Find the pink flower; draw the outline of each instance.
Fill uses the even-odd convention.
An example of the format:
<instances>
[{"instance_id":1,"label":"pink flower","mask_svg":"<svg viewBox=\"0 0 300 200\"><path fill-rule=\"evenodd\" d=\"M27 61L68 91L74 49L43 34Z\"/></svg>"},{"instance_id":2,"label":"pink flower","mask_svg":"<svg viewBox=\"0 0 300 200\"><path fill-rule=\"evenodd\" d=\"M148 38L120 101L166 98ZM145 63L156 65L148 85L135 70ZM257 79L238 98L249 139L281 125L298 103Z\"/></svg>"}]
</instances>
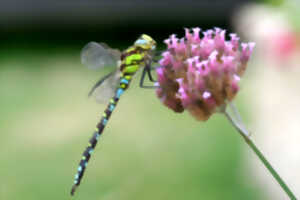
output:
<instances>
[{"instance_id":1,"label":"pink flower","mask_svg":"<svg viewBox=\"0 0 300 200\"><path fill-rule=\"evenodd\" d=\"M239 39L236 34L230 34L230 40L226 40L226 31L219 28L202 32L203 37L200 36L201 33L200 28L194 28L191 30L185 29L185 38L178 38L173 34L165 42L167 45L167 50L163 53L163 57L159 62L161 67L157 69L158 81L159 88L157 90L157 95L161 100L164 105L176 112L182 112L187 109L197 120L207 120L212 114L216 112L218 107L222 106L233 99L239 90L239 81L244 72L255 45L254 43L245 43L239 44Z\"/></svg>"}]
</instances>

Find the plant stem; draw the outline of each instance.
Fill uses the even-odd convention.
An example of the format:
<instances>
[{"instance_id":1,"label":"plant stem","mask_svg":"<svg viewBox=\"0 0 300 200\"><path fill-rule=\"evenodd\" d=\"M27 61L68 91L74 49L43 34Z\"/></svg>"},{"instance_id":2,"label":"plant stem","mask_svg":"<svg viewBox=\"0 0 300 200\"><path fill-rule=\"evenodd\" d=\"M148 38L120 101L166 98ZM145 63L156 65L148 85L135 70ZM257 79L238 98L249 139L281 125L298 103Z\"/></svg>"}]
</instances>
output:
<instances>
[{"instance_id":1,"label":"plant stem","mask_svg":"<svg viewBox=\"0 0 300 200\"><path fill-rule=\"evenodd\" d=\"M283 180L266 159L259 149L256 146L250 137L250 135L248 131L245 128L241 121L238 124L239 119L237 120L226 110L224 110L223 113L224 113L226 117L235 128L240 134L244 139L245 141L258 157L264 165L269 171L279 184L281 187L289 197L292 200L296 200L296 198L295 196ZM234 109L232 113L236 113L238 109ZM230 105L231 110L234 106L235 105Z\"/></svg>"}]
</instances>

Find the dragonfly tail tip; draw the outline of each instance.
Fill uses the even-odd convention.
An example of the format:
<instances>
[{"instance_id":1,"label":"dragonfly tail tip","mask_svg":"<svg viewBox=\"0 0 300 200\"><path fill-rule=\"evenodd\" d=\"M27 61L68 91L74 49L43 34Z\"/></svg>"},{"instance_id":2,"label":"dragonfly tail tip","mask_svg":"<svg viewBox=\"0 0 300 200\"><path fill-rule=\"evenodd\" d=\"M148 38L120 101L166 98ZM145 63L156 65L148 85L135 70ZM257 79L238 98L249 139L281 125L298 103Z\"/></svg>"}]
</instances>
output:
<instances>
[{"instance_id":1,"label":"dragonfly tail tip","mask_svg":"<svg viewBox=\"0 0 300 200\"><path fill-rule=\"evenodd\" d=\"M77 188L77 185L73 185L72 189L71 190L71 196L74 196L74 194Z\"/></svg>"}]
</instances>

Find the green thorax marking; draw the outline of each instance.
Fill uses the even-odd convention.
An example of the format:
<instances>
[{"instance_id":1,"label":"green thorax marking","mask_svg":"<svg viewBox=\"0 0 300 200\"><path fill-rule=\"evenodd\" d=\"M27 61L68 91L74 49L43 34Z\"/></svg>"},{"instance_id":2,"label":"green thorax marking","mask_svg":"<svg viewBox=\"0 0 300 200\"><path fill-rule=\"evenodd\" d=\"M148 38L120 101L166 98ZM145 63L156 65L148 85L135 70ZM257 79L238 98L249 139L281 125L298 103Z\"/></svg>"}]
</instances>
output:
<instances>
[{"instance_id":1,"label":"green thorax marking","mask_svg":"<svg viewBox=\"0 0 300 200\"><path fill-rule=\"evenodd\" d=\"M140 49L133 47L131 47L124 51L124 52L122 56L121 65L121 70L123 74L133 74L137 72L140 66L140 65L144 63L145 53Z\"/></svg>"}]
</instances>

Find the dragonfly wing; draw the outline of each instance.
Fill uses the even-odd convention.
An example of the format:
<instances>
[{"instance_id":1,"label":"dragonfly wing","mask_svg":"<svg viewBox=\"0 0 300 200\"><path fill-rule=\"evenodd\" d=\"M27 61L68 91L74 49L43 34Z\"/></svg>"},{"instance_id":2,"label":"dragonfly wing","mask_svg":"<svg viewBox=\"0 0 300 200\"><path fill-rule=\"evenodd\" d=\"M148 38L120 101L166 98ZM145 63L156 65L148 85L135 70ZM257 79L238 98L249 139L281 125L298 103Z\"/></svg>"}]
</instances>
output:
<instances>
[{"instance_id":1,"label":"dragonfly wing","mask_svg":"<svg viewBox=\"0 0 300 200\"><path fill-rule=\"evenodd\" d=\"M117 57L102 45L98 43L94 42L90 42L86 45L85 45L81 52L81 60L82 64L86 65L88 68L93 69L98 69L106 66L109 67L115 67L117 66L117 62L120 58L121 57Z\"/></svg>"},{"instance_id":2,"label":"dragonfly wing","mask_svg":"<svg viewBox=\"0 0 300 200\"><path fill-rule=\"evenodd\" d=\"M106 49L108 50L111 55L113 55L116 60L119 60L121 56L121 52L120 50L111 48L110 46L103 42L101 42L100 45L101 45Z\"/></svg>"},{"instance_id":3,"label":"dragonfly wing","mask_svg":"<svg viewBox=\"0 0 300 200\"><path fill-rule=\"evenodd\" d=\"M98 84L95 85L93 90L91 91L91 95L95 97L96 101L99 103L106 103L110 100L109 99L113 97L115 93L115 91L119 83L120 78L120 74L121 74L119 70L116 70L116 71L109 74L108 74L106 78L104 77L97 82ZM99 83L100 82L102 83Z\"/></svg>"},{"instance_id":4,"label":"dragonfly wing","mask_svg":"<svg viewBox=\"0 0 300 200\"><path fill-rule=\"evenodd\" d=\"M94 93L95 89L99 87L103 82L111 76L112 76L114 72L112 72L108 74L103 77L93 86L88 95L89 97Z\"/></svg>"}]
</instances>

